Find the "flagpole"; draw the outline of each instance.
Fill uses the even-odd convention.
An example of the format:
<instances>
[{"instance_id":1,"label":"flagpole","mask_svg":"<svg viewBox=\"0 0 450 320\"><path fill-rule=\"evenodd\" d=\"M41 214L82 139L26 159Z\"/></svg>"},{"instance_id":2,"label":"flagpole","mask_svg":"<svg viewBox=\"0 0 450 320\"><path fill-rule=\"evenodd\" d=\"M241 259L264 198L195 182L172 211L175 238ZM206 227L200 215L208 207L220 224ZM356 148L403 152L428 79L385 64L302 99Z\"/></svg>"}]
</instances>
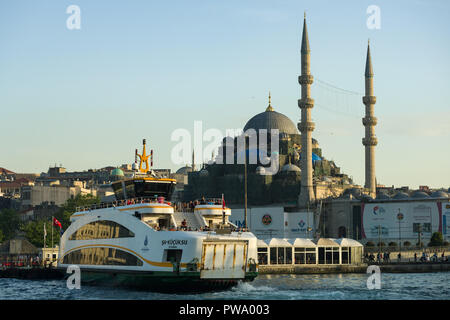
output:
<instances>
[{"instance_id":1,"label":"flagpole","mask_svg":"<svg viewBox=\"0 0 450 320\"><path fill-rule=\"evenodd\" d=\"M46 248L46 234L47 236L46 231L46 223L44 220L44 248Z\"/></svg>"},{"instance_id":2,"label":"flagpole","mask_svg":"<svg viewBox=\"0 0 450 320\"><path fill-rule=\"evenodd\" d=\"M52 235L51 248L53 248L53 221L54 217L52 215L52 228L51 226L52 231Z\"/></svg>"}]
</instances>

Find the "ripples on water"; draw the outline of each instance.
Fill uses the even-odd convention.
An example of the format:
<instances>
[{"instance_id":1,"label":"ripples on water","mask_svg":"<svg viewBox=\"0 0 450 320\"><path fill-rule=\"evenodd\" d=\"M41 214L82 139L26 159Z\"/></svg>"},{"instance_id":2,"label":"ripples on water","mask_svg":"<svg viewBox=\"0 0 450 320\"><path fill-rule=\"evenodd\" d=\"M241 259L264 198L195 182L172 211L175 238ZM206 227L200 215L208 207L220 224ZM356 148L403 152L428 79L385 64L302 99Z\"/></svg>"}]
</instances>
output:
<instances>
[{"instance_id":1,"label":"ripples on water","mask_svg":"<svg viewBox=\"0 0 450 320\"><path fill-rule=\"evenodd\" d=\"M368 275L364 274L297 275L260 275L252 283L241 283L237 286L227 291L193 294L166 294L105 287L82 286L80 290L68 290L65 281L34 281L14 279L0 279L0 299L12 299L16 300L33 299L71 300L98 299L108 300L112 299L149 300L168 300L181 299L186 300L225 299L229 300L254 299L267 299L296 300L311 299L320 300L324 299L331 300L353 299L374 300L378 299L397 300L420 299L450 299L450 272L436 273L383 274L381 274L381 290L368 290L366 284Z\"/></svg>"}]
</instances>

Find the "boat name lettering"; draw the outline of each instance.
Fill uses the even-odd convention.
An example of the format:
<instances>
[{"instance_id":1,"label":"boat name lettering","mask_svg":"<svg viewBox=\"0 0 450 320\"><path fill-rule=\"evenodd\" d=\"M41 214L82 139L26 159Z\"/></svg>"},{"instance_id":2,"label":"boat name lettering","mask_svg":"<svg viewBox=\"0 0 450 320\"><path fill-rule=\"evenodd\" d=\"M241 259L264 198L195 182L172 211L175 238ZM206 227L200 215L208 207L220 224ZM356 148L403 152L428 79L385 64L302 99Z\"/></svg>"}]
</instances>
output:
<instances>
[{"instance_id":1,"label":"boat name lettering","mask_svg":"<svg viewBox=\"0 0 450 320\"><path fill-rule=\"evenodd\" d=\"M187 245L188 240L183 240L174 239L170 240L162 240L162 245Z\"/></svg>"}]
</instances>

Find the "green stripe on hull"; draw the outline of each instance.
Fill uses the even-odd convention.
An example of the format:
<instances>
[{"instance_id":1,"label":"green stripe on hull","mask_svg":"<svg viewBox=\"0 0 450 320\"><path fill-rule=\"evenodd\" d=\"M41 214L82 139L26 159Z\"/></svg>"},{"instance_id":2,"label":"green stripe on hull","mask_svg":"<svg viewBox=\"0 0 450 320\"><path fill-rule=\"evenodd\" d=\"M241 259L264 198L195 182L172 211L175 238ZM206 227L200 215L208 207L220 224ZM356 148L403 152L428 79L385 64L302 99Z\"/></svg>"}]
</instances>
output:
<instances>
[{"instance_id":1,"label":"green stripe on hull","mask_svg":"<svg viewBox=\"0 0 450 320\"><path fill-rule=\"evenodd\" d=\"M256 271L247 273L245 279L200 279L200 272L182 272L178 273L172 272L127 272L101 271L87 270L85 269L81 271L81 284L90 285L108 286L130 288L141 290L148 290L160 292L191 292L202 291L223 290L236 285L241 281L253 281L257 275Z\"/></svg>"}]
</instances>

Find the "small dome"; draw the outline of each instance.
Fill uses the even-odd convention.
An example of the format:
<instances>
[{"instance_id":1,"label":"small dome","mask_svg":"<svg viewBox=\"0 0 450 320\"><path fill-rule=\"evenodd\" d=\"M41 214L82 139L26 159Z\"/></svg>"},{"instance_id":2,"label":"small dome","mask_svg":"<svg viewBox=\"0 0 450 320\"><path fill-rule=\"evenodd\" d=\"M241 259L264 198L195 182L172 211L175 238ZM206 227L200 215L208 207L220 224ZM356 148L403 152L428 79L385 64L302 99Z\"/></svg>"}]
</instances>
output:
<instances>
[{"instance_id":1,"label":"small dome","mask_svg":"<svg viewBox=\"0 0 450 320\"><path fill-rule=\"evenodd\" d=\"M186 166L181 168L176 171L176 174L182 174L186 175L189 173L187 172L192 172L192 167L186 165Z\"/></svg>"},{"instance_id":2,"label":"small dome","mask_svg":"<svg viewBox=\"0 0 450 320\"><path fill-rule=\"evenodd\" d=\"M137 163L133 163L132 166L132 170L138 170L139 168L138 164Z\"/></svg>"},{"instance_id":3,"label":"small dome","mask_svg":"<svg viewBox=\"0 0 450 320\"><path fill-rule=\"evenodd\" d=\"M209 174L208 170L204 169L203 169L199 172L200 176L208 176Z\"/></svg>"},{"instance_id":4,"label":"small dome","mask_svg":"<svg viewBox=\"0 0 450 320\"><path fill-rule=\"evenodd\" d=\"M256 169L256 174L260 175L264 175L266 171L264 167L260 166L259 165Z\"/></svg>"},{"instance_id":5,"label":"small dome","mask_svg":"<svg viewBox=\"0 0 450 320\"><path fill-rule=\"evenodd\" d=\"M440 190L438 191L433 192L430 196L433 198L449 198L449 195L445 192Z\"/></svg>"},{"instance_id":6,"label":"small dome","mask_svg":"<svg viewBox=\"0 0 450 320\"><path fill-rule=\"evenodd\" d=\"M350 195L350 194L355 197L360 197L361 195L361 189L357 188L347 188L343 193L343 195Z\"/></svg>"},{"instance_id":7,"label":"small dome","mask_svg":"<svg viewBox=\"0 0 450 320\"><path fill-rule=\"evenodd\" d=\"M407 193L401 192L399 192L393 196L392 199L409 199L409 195Z\"/></svg>"},{"instance_id":8,"label":"small dome","mask_svg":"<svg viewBox=\"0 0 450 320\"><path fill-rule=\"evenodd\" d=\"M381 192L377 194L376 199L381 200L386 200L390 199L389 195L387 193Z\"/></svg>"},{"instance_id":9,"label":"small dome","mask_svg":"<svg viewBox=\"0 0 450 320\"><path fill-rule=\"evenodd\" d=\"M118 168L116 168L112 170L110 174L112 176L124 176L124 174L122 170Z\"/></svg>"},{"instance_id":10,"label":"small dome","mask_svg":"<svg viewBox=\"0 0 450 320\"><path fill-rule=\"evenodd\" d=\"M300 174L301 170L298 166L297 166L293 164L288 163L290 164L286 164L282 167L281 172L299 172Z\"/></svg>"},{"instance_id":11,"label":"small dome","mask_svg":"<svg viewBox=\"0 0 450 320\"><path fill-rule=\"evenodd\" d=\"M420 191L417 191L413 193L411 197L414 198L429 198L430 196L424 192Z\"/></svg>"}]
</instances>

